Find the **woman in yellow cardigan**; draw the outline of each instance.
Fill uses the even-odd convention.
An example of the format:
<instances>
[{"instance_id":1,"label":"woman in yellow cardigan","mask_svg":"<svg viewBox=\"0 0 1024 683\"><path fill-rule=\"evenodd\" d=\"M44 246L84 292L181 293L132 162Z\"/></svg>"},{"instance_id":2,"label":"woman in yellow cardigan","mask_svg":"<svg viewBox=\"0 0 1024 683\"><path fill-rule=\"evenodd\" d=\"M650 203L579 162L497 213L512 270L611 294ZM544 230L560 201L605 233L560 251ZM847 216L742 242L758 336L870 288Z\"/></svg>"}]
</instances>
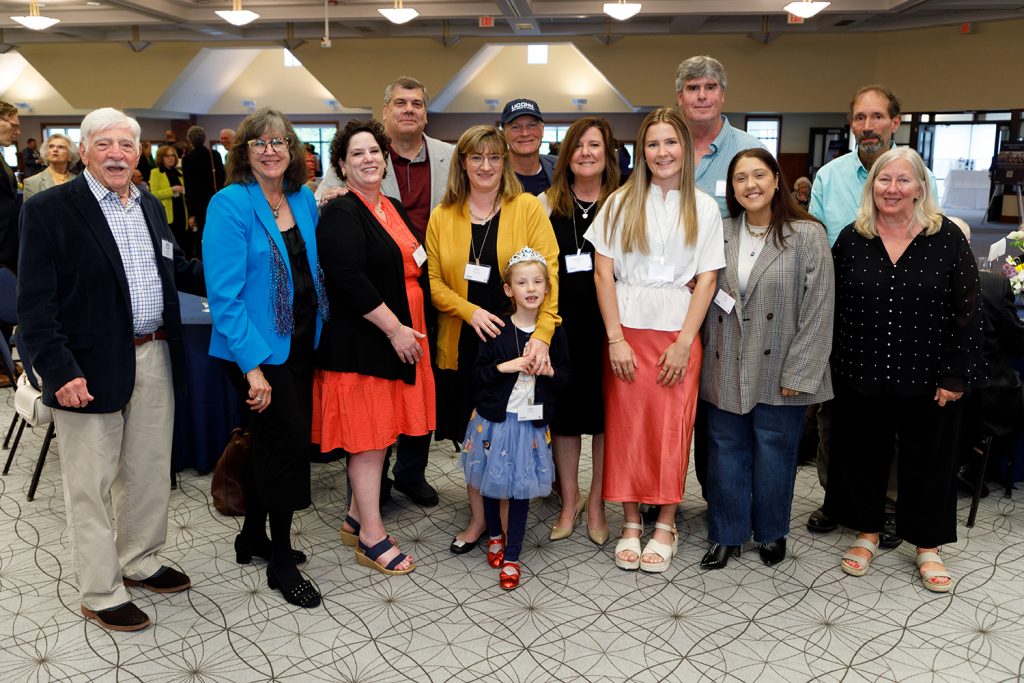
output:
<instances>
[{"instance_id":1,"label":"woman in yellow cardigan","mask_svg":"<svg viewBox=\"0 0 1024 683\"><path fill-rule=\"evenodd\" d=\"M168 223L178 244L189 258L195 256L197 247L194 237L195 218L187 215L184 199L185 188L180 170L177 168L178 156L174 147L167 145L159 146L157 154L157 165L151 170L148 182L151 193L163 203Z\"/></svg>"},{"instance_id":2,"label":"woman in yellow cardigan","mask_svg":"<svg viewBox=\"0 0 1024 683\"><path fill-rule=\"evenodd\" d=\"M549 362L548 347L555 328L560 322L557 312L557 242L546 212L535 196L525 193L507 161L508 149L502 133L492 126L477 125L467 130L456 144L456 157L451 164L447 190L440 204L431 213L426 233L431 299L438 312L437 352L437 438L462 442L474 405L472 376L478 345L496 337L502 322L499 317L509 304L502 287L504 268L511 256L526 245L542 254L550 266L551 290L534 331L524 350L531 372L541 371ZM467 528L454 538L449 550L459 555L470 551L486 532L482 499L479 491L467 486L473 515Z\"/></svg>"}]
</instances>

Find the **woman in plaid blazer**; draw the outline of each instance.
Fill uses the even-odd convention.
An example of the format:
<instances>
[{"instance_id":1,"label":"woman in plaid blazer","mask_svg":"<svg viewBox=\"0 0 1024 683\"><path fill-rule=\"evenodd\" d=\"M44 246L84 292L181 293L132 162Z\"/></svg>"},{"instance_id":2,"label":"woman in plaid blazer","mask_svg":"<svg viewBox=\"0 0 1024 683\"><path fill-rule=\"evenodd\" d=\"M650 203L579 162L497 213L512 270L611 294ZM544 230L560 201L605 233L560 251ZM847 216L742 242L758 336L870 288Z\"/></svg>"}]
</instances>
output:
<instances>
[{"instance_id":1,"label":"woman in plaid blazer","mask_svg":"<svg viewBox=\"0 0 1024 683\"><path fill-rule=\"evenodd\" d=\"M833 328L834 274L825 228L797 205L774 157L764 149L756 148L739 152L731 162L727 176L726 199L731 217L724 225L726 267L718 273L717 294L703 324L704 357L699 397L709 402L708 526L711 546L700 564L705 569L721 569L753 532L763 563L773 566L785 557L798 449L806 406L832 398L829 364Z\"/></svg>"}]
</instances>

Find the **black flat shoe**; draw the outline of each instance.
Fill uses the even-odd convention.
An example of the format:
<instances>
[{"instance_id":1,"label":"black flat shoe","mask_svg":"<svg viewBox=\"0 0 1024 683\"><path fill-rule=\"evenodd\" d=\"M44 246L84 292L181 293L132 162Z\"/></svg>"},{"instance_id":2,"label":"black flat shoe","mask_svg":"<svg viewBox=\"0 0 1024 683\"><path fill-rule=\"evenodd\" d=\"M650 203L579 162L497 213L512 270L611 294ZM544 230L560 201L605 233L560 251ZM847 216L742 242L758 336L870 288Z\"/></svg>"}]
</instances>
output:
<instances>
[{"instance_id":1,"label":"black flat shoe","mask_svg":"<svg viewBox=\"0 0 1024 683\"><path fill-rule=\"evenodd\" d=\"M416 504L422 507L431 507L439 505L439 498L436 490L425 481L420 481L411 483L394 483L394 489L400 492Z\"/></svg>"},{"instance_id":2,"label":"black flat shoe","mask_svg":"<svg viewBox=\"0 0 1024 683\"><path fill-rule=\"evenodd\" d=\"M823 508L819 508L811 513L807 521L806 526L809 531L816 533L828 533L833 531L837 528L838 523L826 515Z\"/></svg>"},{"instance_id":3,"label":"black flat shoe","mask_svg":"<svg viewBox=\"0 0 1024 683\"><path fill-rule=\"evenodd\" d=\"M458 555L469 553L471 551L483 540L487 537L486 529L475 541L470 542L461 540L456 536L452 542L449 549L451 553Z\"/></svg>"},{"instance_id":4,"label":"black flat shoe","mask_svg":"<svg viewBox=\"0 0 1024 683\"><path fill-rule=\"evenodd\" d=\"M234 546L236 554L236 562L239 564L249 564L254 556L268 562L271 554L271 543L268 538L264 543L256 545L253 544L246 538L240 534L235 537ZM306 555L302 551L292 550L292 559L295 564L301 564L307 561Z\"/></svg>"},{"instance_id":5,"label":"black flat shoe","mask_svg":"<svg viewBox=\"0 0 1024 683\"><path fill-rule=\"evenodd\" d=\"M286 586L282 585L270 565L267 566L267 578L268 588L280 590L288 603L305 608L313 608L319 606L321 602L321 596L311 582L303 579L293 584Z\"/></svg>"},{"instance_id":6,"label":"black flat shoe","mask_svg":"<svg viewBox=\"0 0 1024 683\"><path fill-rule=\"evenodd\" d=\"M776 540L760 544L759 550L759 554L762 561L766 566L772 566L782 561L786 555L786 536Z\"/></svg>"},{"instance_id":7,"label":"black flat shoe","mask_svg":"<svg viewBox=\"0 0 1024 683\"><path fill-rule=\"evenodd\" d=\"M716 570L726 567L730 555L740 556L741 550L739 546L727 546L716 543L712 543L710 548L701 560L700 567L705 570Z\"/></svg>"}]
</instances>

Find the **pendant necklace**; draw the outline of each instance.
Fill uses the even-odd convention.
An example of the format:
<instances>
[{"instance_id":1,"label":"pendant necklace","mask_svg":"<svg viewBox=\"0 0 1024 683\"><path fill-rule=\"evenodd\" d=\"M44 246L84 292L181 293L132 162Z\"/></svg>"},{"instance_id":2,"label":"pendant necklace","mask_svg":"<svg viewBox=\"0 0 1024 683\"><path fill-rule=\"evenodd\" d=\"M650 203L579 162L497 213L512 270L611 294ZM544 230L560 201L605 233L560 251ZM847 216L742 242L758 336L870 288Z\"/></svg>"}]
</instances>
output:
<instances>
[{"instance_id":1,"label":"pendant necklace","mask_svg":"<svg viewBox=\"0 0 1024 683\"><path fill-rule=\"evenodd\" d=\"M591 202L588 206L584 206L578 199L573 191L570 188L570 193L572 197L574 202L581 211L582 213L582 217L585 221L588 217L590 212L593 208L597 202L597 200Z\"/></svg>"},{"instance_id":2,"label":"pendant necklace","mask_svg":"<svg viewBox=\"0 0 1024 683\"><path fill-rule=\"evenodd\" d=\"M285 196L282 192L282 196L275 206L271 206L273 216L275 219L279 218L280 206L281 208L285 198Z\"/></svg>"},{"instance_id":3,"label":"pendant necklace","mask_svg":"<svg viewBox=\"0 0 1024 683\"><path fill-rule=\"evenodd\" d=\"M770 226L751 226L744 218L744 227L748 235L755 240L761 240L764 239ZM757 250L757 243L755 241L750 252L750 257L755 257ZM750 228L753 227L759 228L760 232L756 232Z\"/></svg>"}]
</instances>

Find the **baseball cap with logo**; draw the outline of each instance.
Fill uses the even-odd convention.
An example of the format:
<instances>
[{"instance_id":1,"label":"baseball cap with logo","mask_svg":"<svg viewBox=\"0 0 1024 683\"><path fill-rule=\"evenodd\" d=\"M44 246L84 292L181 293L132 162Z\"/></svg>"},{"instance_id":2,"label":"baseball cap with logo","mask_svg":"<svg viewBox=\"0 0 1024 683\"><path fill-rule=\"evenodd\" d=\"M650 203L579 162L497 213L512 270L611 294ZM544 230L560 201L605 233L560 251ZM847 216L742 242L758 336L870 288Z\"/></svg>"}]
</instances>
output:
<instances>
[{"instance_id":1,"label":"baseball cap with logo","mask_svg":"<svg viewBox=\"0 0 1024 683\"><path fill-rule=\"evenodd\" d=\"M543 122L543 116L536 102L533 100L522 98L512 100L505 104L501 118L502 125L505 125L520 116L527 115L533 116Z\"/></svg>"}]
</instances>

